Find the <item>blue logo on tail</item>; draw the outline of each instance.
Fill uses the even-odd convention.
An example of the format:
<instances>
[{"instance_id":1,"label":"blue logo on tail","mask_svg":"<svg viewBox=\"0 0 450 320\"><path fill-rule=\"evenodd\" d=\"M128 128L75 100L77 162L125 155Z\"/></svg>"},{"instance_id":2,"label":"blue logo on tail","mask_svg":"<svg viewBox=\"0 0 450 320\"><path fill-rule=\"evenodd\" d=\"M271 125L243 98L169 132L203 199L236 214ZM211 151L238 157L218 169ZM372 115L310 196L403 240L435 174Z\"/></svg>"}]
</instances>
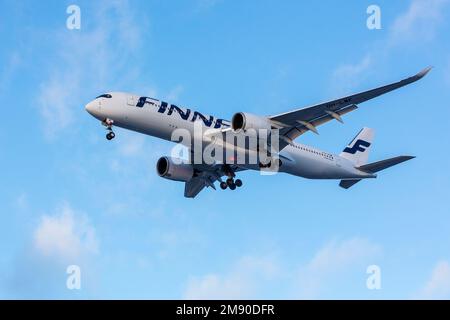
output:
<instances>
[{"instance_id":1,"label":"blue logo on tail","mask_svg":"<svg viewBox=\"0 0 450 320\"><path fill-rule=\"evenodd\" d=\"M343 152L354 154L359 151L362 152L363 152L372 144L368 142L360 139L355 142L355 144L350 148L348 147L343 150Z\"/></svg>"}]
</instances>

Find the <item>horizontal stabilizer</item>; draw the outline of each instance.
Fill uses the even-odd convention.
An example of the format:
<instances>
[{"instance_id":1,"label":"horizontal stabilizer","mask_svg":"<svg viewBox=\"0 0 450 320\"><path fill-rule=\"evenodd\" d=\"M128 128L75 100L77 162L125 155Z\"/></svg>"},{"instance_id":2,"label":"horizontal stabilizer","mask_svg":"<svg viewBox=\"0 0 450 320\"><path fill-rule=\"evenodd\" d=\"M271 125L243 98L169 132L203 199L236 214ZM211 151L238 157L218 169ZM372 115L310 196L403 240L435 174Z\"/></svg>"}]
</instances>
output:
<instances>
[{"instance_id":1,"label":"horizontal stabilizer","mask_svg":"<svg viewBox=\"0 0 450 320\"><path fill-rule=\"evenodd\" d=\"M357 167L357 169L367 173L375 173L401 163L409 160L415 158L414 156L400 156L388 159L387 159ZM352 179L350 180L341 180L339 186L345 189L349 188L360 181L362 179Z\"/></svg>"},{"instance_id":2,"label":"horizontal stabilizer","mask_svg":"<svg viewBox=\"0 0 450 320\"><path fill-rule=\"evenodd\" d=\"M360 181L362 180L360 179L354 179L352 180L341 180L340 184L338 185L341 187L345 189L347 189L349 188Z\"/></svg>"},{"instance_id":3,"label":"horizontal stabilizer","mask_svg":"<svg viewBox=\"0 0 450 320\"><path fill-rule=\"evenodd\" d=\"M374 173L388 168L401 163L409 160L415 158L414 156L400 156L396 157L368 164L358 167L359 170L370 173Z\"/></svg>"}]
</instances>

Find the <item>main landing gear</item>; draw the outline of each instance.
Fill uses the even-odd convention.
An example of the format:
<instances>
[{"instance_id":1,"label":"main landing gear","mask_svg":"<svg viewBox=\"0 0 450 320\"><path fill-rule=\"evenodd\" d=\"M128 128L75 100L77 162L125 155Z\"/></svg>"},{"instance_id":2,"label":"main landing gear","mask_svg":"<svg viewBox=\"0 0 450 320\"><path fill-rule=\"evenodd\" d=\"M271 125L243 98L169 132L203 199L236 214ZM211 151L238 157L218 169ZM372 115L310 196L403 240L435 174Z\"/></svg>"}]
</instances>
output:
<instances>
[{"instance_id":1,"label":"main landing gear","mask_svg":"<svg viewBox=\"0 0 450 320\"><path fill-rule=\"evenodd\" d=\"M241 179L236 179L235 181L235 175L233 171L228 166L225 171L227 176L228 176L227 180L225 181L220 182L220 188L223 190L230 188L230 190L235 190L237 186L238 187L241 187L243 184Z\"/></svg>"},{"instance_id":2,"label":"main landing gear","mask_svg":"<svg viewBox=\"0 0 450 320\"><path fill-rule=\"evenodd\" d=\"M113 120L109 119L106 119L102 121L102 125L104 125L108 131L107 135L106 133L106 138L107 140L111 140L115 138L115 134L112 129L113 125Z\"/></svg>"},{"instance_id":3,"label":"main landing gear","mask_svg":"<svg viewBox=\"0 0 450 320\"><path fill-rule=\"evenodd\" d=\"M223 190L230 188L230 190L235 190L237 186L238 187L241 187L243 183L241 183L243 182L239 179L234 180L233 178L228 178L225 183L223 180L220 184L220 188Z\"/></svg>"}]
</instances>

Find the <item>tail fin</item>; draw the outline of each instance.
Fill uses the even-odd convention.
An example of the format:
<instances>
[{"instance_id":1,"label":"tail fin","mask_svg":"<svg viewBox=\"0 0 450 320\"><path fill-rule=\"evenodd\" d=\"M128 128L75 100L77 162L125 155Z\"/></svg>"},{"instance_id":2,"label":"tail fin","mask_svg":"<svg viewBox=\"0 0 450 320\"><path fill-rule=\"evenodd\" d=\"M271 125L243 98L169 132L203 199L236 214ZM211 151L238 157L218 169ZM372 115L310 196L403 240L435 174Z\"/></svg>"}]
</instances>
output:
<instances>
[{"instance_id":1,"label":"tail fin","mask_svg":"<svg viewBox=\"0 0 450 320\"><path fill-rule=\"evenodd\" d=\"M369 155L370 148L373 141L374 135L374 130L366 127L364 127L349 144L343 151L340 155L341 157L346 159L350 161L357 167L367 164Z\"/></svg>"},{"instance_id":2,"label":"tail fin","mask_svg":"<svg viewBox=\"0 0 450 320\"><path fill-rule=\"evenodd\" d=\"M414 156L400 156L388 159L379 161L372 163L363 165L357 168L362 171L369 173L375 173L401 163L415 158ZM350 180L341 180L339 186L343 188L347 189L362 180L360 179L352 179Z\"/></svg>"}]
</instances>

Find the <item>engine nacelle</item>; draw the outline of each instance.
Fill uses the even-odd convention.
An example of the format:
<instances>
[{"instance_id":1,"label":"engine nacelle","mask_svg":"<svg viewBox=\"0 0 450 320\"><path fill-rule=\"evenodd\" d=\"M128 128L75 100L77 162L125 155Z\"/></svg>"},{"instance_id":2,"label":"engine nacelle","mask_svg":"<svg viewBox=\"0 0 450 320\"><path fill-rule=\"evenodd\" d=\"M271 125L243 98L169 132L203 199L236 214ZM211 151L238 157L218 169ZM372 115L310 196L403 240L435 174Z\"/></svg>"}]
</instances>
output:
<instances>
[{"instance_id":1,"label":"engine nacelle","mask_svg":"<svg viewBox=\"0 0 450 320\"><path fill-rule=\"evenodd\" d=\"M190 180L194 174L194 170L191 164L182 163L182 159L175 159L170 157L164 156L159 159L156 166L157 172L159 176L168 179L176 181L181 181L185 182Z\"/></svg>"},{"instance_id":2,"label":"engine nacelle","mask_svg":"<svg viewBox=\"0 0 450 320\"><path fill-rule=\"evenodd\" d=\"M245 130L252 129L257 130L262 129L271 130L271 124L267 118L248 113L239 112L233 115L231 123L232 129L236 132L247 131Z\"/></svg>"}]
</instances>

